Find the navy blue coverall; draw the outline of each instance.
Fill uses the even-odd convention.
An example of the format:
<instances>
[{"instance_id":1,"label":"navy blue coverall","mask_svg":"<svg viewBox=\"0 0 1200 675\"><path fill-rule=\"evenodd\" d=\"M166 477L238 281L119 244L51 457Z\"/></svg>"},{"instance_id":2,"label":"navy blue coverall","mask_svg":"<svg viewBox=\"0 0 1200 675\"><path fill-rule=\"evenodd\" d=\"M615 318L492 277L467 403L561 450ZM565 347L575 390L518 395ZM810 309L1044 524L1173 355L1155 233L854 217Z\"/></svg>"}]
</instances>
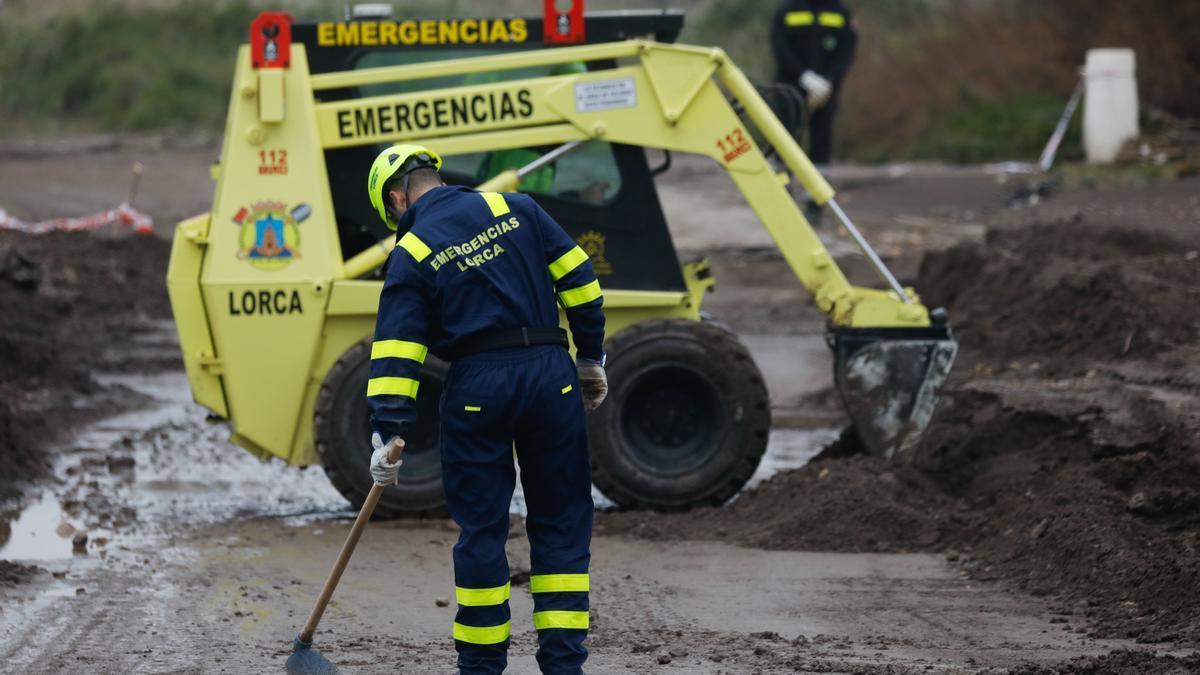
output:
<instances>
[{"instance_id":1,"label":"navy blue coverall","mask_svg":"<svg viewBox=\"0 0 1200 675\"><path fill-rule=\"evenodd\" d=\"M441 400L442 467L448 510L462 531L453 552L458 610L452 630L462 673L498 673L505 669L510 628L510 574L505 552L515 475L513 451L515 445L528 512L526 524L531 548L531 589L535 604L533 620L539 639L538 661L544 673L580 673L587 654L590 543L593 509L585 416L576 367L564 347L547 345L481 351L452 361ZM466 187L438 187L420 196L401 218L398 231L405 232L389 257L373 346L368 390L372 428L384 439L404 437L414 422L419 370L428 350L447 361L468 338L499 329L558 327L558 304L565 309L578 357L602 361L604 330L601 290L587 255L533 199L523 194L477 192Z\"/></svg>"},{"instance_id":2,"label":"navy blue coverall","mask_svg":"<svg viewBox=\"0 0 1200 675\"><path fill-rule=\"evenodd\" d=\"M809 139L808 154L816 165L827 165L832 161L834 119L837 112L843 80L850 69L857 45L857 35L849 8L842 0L785 0L773 17L771 29L771 42L777 65L777 81L796 87L804 71L811 70L829 81L833 86L833 92L826 104L812 112L809 124Z\"/></svg>"}]
</instances>

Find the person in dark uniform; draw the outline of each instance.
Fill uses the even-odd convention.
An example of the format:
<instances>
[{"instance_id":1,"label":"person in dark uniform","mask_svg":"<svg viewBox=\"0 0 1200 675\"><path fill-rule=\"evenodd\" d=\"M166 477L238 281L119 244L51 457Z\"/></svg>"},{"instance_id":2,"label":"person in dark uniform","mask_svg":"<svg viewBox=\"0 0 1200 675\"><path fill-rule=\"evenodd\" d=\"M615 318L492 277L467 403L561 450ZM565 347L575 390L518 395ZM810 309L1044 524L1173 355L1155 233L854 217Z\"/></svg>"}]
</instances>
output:
<instances>
[{"instance_id":1,"label":"person in dark uniform","mask_svg":"<svg viewBox=\"0 0 1200 675\"><path fill-rule=\"evenodd\" d=\"M852 63L857 43L857 36L850 11L842 0L785 0L773 19L771 41L777 65L777 81L797 87L806 100L810 112L808 128L808 155L819 168L827 167L832 160L834 119L837 111L842 83ZM809 208L810 220L821 211L810 202Z\"/></svg>"},{"instance_id":2,"label":"person in dark uniform","mask_svg":"<svg viewBox=\"0 0 1200 675\"><path fill-rule=\"evenodd\" d=\"M453 553L457 605L453 629L460 674L491 674L505 671L510 631L510 573L505 552L509 526L509 507L515 485L514 448L528 510L526 525L530 546L533 622L540 643L536 658L544 674L579 675L587 656L590 542L594 510L585 416L605 399L603 296L588 256L532 198L523 194L483 192L442 183L440 156L417 145L397 145L382 151L367 178L370 200L384 222L401 236L388 260L380 301L367 390L375 449L370 470L377 485L396 484L400 462L388 462L389 447L400 446L415 422L420 368L428 352L451 362L440 403L443 480L449 513L462 530ZM559 306L564 309L578 358L571 359L566 332L559 328Z\"/></svg>"}]
</instances>

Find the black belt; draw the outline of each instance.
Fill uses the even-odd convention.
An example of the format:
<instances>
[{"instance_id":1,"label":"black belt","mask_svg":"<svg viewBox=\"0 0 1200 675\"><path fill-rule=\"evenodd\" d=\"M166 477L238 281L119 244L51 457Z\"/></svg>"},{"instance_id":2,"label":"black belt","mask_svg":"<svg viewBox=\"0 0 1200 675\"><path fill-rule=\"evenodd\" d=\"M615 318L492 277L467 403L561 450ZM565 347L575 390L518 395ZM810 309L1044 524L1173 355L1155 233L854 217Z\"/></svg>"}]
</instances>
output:
<instances>
[{"instance_id":1,"label":"black belt","mask_svg":"<svg viewBox=\"0 0 1200 675\"><path fill-rule=\"evenodd\" d=\"M500 329L477 334L467 338L454 347L450 355L451 361L479 353L509 348L554 345L569 348L567 332L557 327L521 327L523 328Z\"/></svg>"}]
</instances>

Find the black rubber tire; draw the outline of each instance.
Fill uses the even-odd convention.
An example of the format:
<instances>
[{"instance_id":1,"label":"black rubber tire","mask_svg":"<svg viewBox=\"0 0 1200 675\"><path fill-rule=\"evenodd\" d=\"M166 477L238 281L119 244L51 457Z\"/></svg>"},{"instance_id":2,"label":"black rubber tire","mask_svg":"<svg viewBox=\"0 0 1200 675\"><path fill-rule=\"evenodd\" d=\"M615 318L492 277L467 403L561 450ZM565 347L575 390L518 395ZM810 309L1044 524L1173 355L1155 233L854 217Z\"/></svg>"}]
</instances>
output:
<instances>
[{"instance_id":1,"label":"black rubber tire","mask_svg":"<svg viewBox=\"0 0 1200 675\"><path fill-rule=\"evenodd\" d=\"M372 450L370 441L369 410L365 394L369 372L371 339L367 338L346 351L331 368L320 388L315 407L315 443L326 473L335 488L357 508L361 507L372 484L369 472L369 463ZM420 375L417 422L413 434L407 439L398 486L386 487L373 516L382 519L404 516L440 516L446 513L441 474L438 406L447 365L430 355L425 362Z\"/></svg>"},{"instance_id":2,"label":"black rubber tire","mask_svg":"<svg viewBox=\"0 0 1200 675\"><path fill-rule=\"evenodd\" d=\"M663 319L641 322L614 335L606 345L610 391L607 401L588 417L595 487L622 508L676 511L703 505L721 505L741 490L756 470L765 451L770 427L769 399L764 380L745 346L730 331L719 325L679 319Z\"/></svg>"}]
</instances>

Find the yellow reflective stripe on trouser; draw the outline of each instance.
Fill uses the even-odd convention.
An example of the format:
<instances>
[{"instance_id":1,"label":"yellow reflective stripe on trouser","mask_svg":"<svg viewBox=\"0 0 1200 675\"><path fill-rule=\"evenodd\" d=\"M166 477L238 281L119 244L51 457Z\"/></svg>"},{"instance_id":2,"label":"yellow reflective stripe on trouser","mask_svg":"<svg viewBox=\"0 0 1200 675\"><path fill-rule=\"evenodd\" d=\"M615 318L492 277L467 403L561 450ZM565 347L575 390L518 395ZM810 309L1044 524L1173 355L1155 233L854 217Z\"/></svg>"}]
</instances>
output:
<instances>
[{"instance_id":1,"label":"yellow reflective stripe on trouser","mask_svg":"<svg viewBox=\"0 0 1200 675\"><path fill-rule=\"evenodd\" d=\"M825 27L840 28L845 27L845 16L839 13L827 12L821 12L818 16L818 24Z\"/></svg>"},{"instance_id":2,"label":"yellow reflective stripe on trouser","mask_svg":"<svg viewBox=\"0 0 1200 675\"><path fill-rule=\"evenodd\" d=\"M499 587L479 589L456 587L455 591L457 604L465 606L492 606L501 604L510 598L511 584L507 583Z\"/></svg>"},{"instance_id":3,"label":"yellow reflective stripe on trouser","mask_svg":"<svg viewBox=\"0 0 1200 675\"><path fill-rule=\"evenodd\" d=\"M509 213L510 209L506 201L501 193L491 192L480 193L487 203L492 213L493 217L498 217Z\"/></svg>"},{"instance_id":4,"label":"yellow reflective stripe on trouser","mask_svg":"<svg viewBox=\"0 0 1200 675\"><path fill-rule=\"evenodd\" d=\"M602 292L597 279L590 283L583 286L562 291L559 295L564 306L570 308L590 302L602 296Z\"/></svg>"},{"instance_id":5,"label":"yellow reflective stripe on trouser","mask_svg":"<svg viewBox=\"0 0 1200 675\"><path fill-rule=\"evenodd\" d=\"M431 248L410 231L405 234L399 241L397 245L408 251L417 262L422 262L431 252Z\"/></svg>"},{"instance_id":6,"label":"yellow reflective stripe on trouser","mask_svg":"<svg viewBox=\"0 0 1200 675\"><path fill-rule=\"evenodd\" d=\"M379 377L368 380L367 396L388 395L396 395L416 398L419 383L416 379L397 377Z\"/></svg>"},{"instance_id":7,"label":"yellow reflective stripe on trouser","mask_svg":"<svg viewBox=\"0 0 1200 675\"><path fill-rule=\"evenodd\" d=\"M576 629L587 630L589 626L589 611L576 611L552 610L546 611L534 612L533 617L534 628L538 630L558 628L565 629Z\"/></svg>"},{"instance_id":8,"label":"yellow reflective stripe on trouser","mask_svg":"<svg viewBox=\"0 0 1200 675\"><path fill-rule=\"evenodd\" d=\"M382 340L373 342L371 352L371 359L394 358L401 358L413 360L423 364L428 351L425 346L414 342L398 340Z\"/></svg>"},{"instance_id":9,"label":"yellow reflective stripe on trouser","mask_svg":"<svg viewBox=\"0 0 1200 675\"><path fill-rule=\"evenodd\" d=\"M454 622L453 627L453 636L455 640L475 644L497 644L503 642L509 638L510 628L510 621L497 626L481 627L469 626Z\"/></svg>"},{"instance_id":10,"label":"yellow reflective stripe on trouser","mask_svg":"<svg viewBox=\"0 0 1200 675\"><path fill-rule=\"evenodd\" d=\"M589 574L585 573L580 574L561 574L531 575L530 580L531 593L564 592L588 592L590 588ZM571 389L568 385L567 390Z\"/></svg>"},{"instance_id":11,"label":"yellow reflective stripe on trouser","mask_svg":"<svg viewBox=\"0 0 1200 675\"><path fill-rule=\"evenodd\" d=\"M788 26L811 26L814 22L814 14L810 11L796 11L785 14L785 24Z\"/></svg>"},{"instance_id":12,"label":"yellow reflective stripe on trouser","mask_svg":"<svg viewBox=\"0 0 1200 675\"><path fill-rule=\"evenodd\" d=\"M584 262L588 260L588 255L578 246L575 247L551 263L549 267L553 280L557 281L575 269Z\"/></svg>"}]
</instances>

